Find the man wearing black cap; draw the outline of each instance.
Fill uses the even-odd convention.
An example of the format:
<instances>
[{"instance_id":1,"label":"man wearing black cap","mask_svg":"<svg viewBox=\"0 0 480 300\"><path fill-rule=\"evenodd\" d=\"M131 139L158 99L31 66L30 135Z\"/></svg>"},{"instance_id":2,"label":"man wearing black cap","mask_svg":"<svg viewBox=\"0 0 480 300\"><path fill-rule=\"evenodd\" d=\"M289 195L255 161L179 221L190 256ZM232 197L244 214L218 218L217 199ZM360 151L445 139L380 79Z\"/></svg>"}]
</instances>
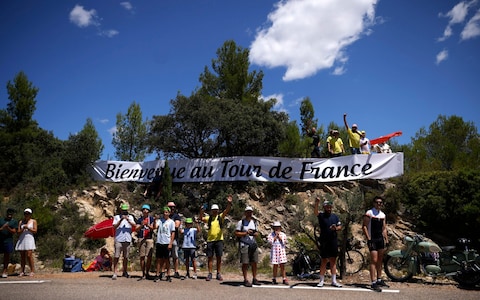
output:
<instances>
[{"instance_id":1,"label":"man wearing black cap","mask_svg":"<svg viewBox=\"0 0 480 300\"><path fill-rule=\"evenodd\" d=\"M18 224L18 220L13 219L14 209L8 208L6 212L6 217L0 219L0 254L2 253L4 254L3 259L3 272L1 276L3 278L7 278L7 271L10 258L10 254L12 253L14 248L13 243L13 235L17 232Z\"/></svg>"},{"instance_id":2,"label":"man wearing black cap","mask_svg":"<svg viewBox=\"0 0 480 300\"><path fill-rule=\"evenodd\" d=\"M343 287L336 280L336 261L338 254L338 250L337 231L341 230L342 226L338 216L332 213L333 202L326 200L323 203L323 212L319 212L319 207L320 199L318 196L315 201L314 210L319 222L320 232L321 256L322 258L320 270L320 280L316 287L323 287L324 283L324 276L326 272L326 268L328 261L330 265L332 277L332 281L331 285L335 287Z\"/></svg>"}]
</instances>

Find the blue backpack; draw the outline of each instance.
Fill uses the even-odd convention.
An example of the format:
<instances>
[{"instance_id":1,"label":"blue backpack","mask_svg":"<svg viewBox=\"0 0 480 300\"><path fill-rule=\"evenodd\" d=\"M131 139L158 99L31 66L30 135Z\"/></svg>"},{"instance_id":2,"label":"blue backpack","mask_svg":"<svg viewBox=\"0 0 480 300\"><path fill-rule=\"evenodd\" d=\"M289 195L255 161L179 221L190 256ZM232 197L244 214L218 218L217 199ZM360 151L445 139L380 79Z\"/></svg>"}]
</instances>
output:
<instances>
[{"instance_id":1,"label":"blue backpack","mask_svg":"<svg viewBox=\"0 0 480 300\"><path fill-rule=\"evenodd\" d=\"M71 257L68 257L64 258L62 270L64 272L80 272L84 271L83 268L83 260L79 258Z\"/></svg>"}]
</instances>

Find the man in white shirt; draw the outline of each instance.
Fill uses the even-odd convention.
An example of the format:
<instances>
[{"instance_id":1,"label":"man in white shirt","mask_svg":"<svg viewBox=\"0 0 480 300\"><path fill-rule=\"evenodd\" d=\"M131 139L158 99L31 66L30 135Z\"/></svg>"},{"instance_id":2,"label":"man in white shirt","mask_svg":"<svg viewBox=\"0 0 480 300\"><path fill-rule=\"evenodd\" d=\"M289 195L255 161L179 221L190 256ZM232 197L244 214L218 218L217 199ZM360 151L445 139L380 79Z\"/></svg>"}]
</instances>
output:
<instances>
[{"instance_id":1,"label":"man in white shirt","mask_svg":"<svg viewBox=\"0 0 480 300\"><path fill-rule=\"evenodd\" d=\"M115 232L115 248L113 266L113 274L112 279L116 281L117 275L117 267L121 252L123 254L123 277L129 278L129 275L127 271L128 263L128 259L130 246L132 239L132 228L136 228L136 223L134 217L128 213L129 205L126 203L122 203L120 207L121 211L120 214L114 216L113 225Z\"/></svg>"}]
</instances>

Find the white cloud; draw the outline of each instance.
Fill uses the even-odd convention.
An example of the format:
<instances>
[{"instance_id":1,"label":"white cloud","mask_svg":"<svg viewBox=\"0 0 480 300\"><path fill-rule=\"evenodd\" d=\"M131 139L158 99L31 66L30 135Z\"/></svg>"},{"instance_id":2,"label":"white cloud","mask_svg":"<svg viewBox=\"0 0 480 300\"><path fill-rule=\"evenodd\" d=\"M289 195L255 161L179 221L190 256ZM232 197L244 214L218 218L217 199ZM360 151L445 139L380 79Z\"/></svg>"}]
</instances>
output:
<instances>
[{"instance_id":1,"label":"white cloud","mask_svg":"<svg viewBox=\"0 0 480 300\"><path fill-rule=\"evenodd\" d=\"M466 25L461 33L461 39L464 40L470 39L475 37L480 36L480 10L477 10L476 14L470 19Z\"/></svg>"},{"instance_id":2,"label":"white cloud","mask_svg":"<svg viewBox=\"0 0 480 300\"><path fill-rule=\"evenodd\" d=\"M105 119L107 118L103 119L99 119L98 121L103 124L105 124L109 122L109 119Z\"/></svg>"},{"instance_id":3,"label":"white cloud","mask_svg":"<svg viewBox=\"0 0 480 300\"><path fill-rule=\"evenodd\" d=\"M270 94L272 95L263 96L263 98L266 102L267 101L273 98L276 99L276 103L273 108L274 110L279 111L286 111L284 107L284 95L282 94Z\"/></svg>"},{"instance_id":4,"label":"white cloud","mask_svg":"<svg viewBox=\"0 0 480 300\"><path fill-rule=\"evenodd\" d=\"M121 2L120 5L125 8L125 9L130 11L131 9L132 11L133 7L131 3L127 1L125 2Z\"/></svg>"},{"instance_id":5,"label":"white cloud","mask_svg":"<svg viewBox=\"0 0 480 300\"><path fill-rule=\"evenodd\" d=\"M466 1L462 1L455 5L448 13L444 14L440 13L439 16L449 18L449 22L445 29L442 37L438 38L439 41L443 41L449 38L453 34L452 27L453 25L463 23L467 17L469 9L473 7L477 4L478 0L473 0L468 2Z\"/></svg>"},{"instance_id":6,"label":"white cloud","mask_svg":"<svg viewBox=\"0 0 480 300\"><path fill-rule=\"evenodd\" d=\"M436 64L438 65L442 62L448 58L448 50L444 50L446 49L443 50L437 54L436 59Z\"/></svg>"},{"instance_id":7,"label":"white cloud","mask_svg":"<svg viewBox=\"0 0 480 300\"><path fill-rule=\"evenodd\" d=\"M120 33L116 30L103 30L99 32L100 37L101 36L105 36L110 38L115 36L119 34Z\"/></svg>"},{"instance_id":8,"label":"white cloud","mask_svg":"<svg viewBox=\"0 0 480 300\"><path fill-rule=\"evenodd\" d=\"M71 10L69 17L70 21L79 27L97 26L99 25L97 13L95 9L87 10L84 9L83 6L77 5Z\"/></svg>"},{"instance_id":9,"label":"white cloud","mask_svg":"<svg viewBox=\"0 0 480 300\"><path fill-rule=\"evenodd\" d=\"M283 66L287 68L286 72L282 78L286 81L300 79L313 75L323 69L335 68L333 74L340 74L345 71L344 64L349 60L345 53L346 48L364 35L369 34L369 27L374 24L376 0L282 0L276 6L274 11L268 15L269 26L258 30L257 35L250 48L250 57L251 63L269 67L278 67Z\"/></svg>"},{"instance_id":10,"label":"white cloud","mask_svg":"<svg viewBox=\"0 0 480 300\"><path fill-rule=\"evenodd\" d=\"M108 133L113 136L117 131L117 130L116 126L112 127L106 131L110 132Z\"/></svg>"}]
</instances>

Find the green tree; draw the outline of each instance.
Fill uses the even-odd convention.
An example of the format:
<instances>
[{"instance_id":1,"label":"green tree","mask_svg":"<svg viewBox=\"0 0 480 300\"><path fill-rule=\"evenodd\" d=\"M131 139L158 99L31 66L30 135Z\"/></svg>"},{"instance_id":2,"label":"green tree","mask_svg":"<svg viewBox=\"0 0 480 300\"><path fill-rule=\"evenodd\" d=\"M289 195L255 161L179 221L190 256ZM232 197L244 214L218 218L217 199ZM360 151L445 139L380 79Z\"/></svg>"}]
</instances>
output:
<instances>
[{"instance_id":1,"label":"green tree","mask_svg":"<svg viewBox=\"0 0 480 300\"><path fill-rule=\"evenodd\" d=\"M4 128L8 131L13 132L26 128L32 125L36 126L37 124L33 119L33 115L36 109L36 101L35 99L38 93L39 89L33 86L33 85L28 79L25 73L21 71L16 76L12 82L8 80L7 87L8 97L10 101L7 105L7 110L0 110L0 126Z\"/></svg>"},{"instance_id":2,"label":"green tree","mask_svg":"<svg viewBox=\"0 0 480 300\"><path fill-rule=\"evenodd\" d=\"M249 72L249 50L238 46L234 41L230 40L224 43L216 52L217 58L212 60L211 69L212 67L213 73L206 66L199 79L202 85L199 91L200 95L205 96L209 96L218 99L228 99L237 100L246 103L256 103L261 95L263 75L262 71L255 71Z\"/></svg>"},{"instance_id":3,"label":"green tree","mask_svg":"<svg viewBox=\"0 0 480 300\"><path fill-rule=\"evenodd\" d=\"M301 102L300 109L300 118L301 122L302 134L303 135L305 136L310 134L313 127L317 129L317 126L318 120L314 118L315 113L314 110L313 105L309 97L307 97Z\"/></svg>"},{"instance_id":4,"label":"green tree","mask_svg":"<svg viewBox=\"0 0 480 300\"><path fill-rule=\"evenodd\" d=\"M238 155L278 155L278 143L285 139L285 130L288 120L288 114L272 110L277 99L270 99L266 101L259 99L261 93L263 73L249 72L248 51L236 46L234 42L228 40L217 52L218 58L213 60L212 67L217 74L210 72L206 67L204 73L200 76L201 88L189 97L179 94L171 103L172 108L169 114L165 116L154 116L151 126L149 142L150 150L169 157L201 158Z\"/></svg>"},{"instance_id":5,"label":"green tree","mask_svg":"<svg viewBox=\"0 0 480 300\"><path fill-rule=\"evenodd\" d=\"M406 161L406 169L410 172L435 171L445 171L465 169L476 169L480 168L478 164L480 160L480 139L476 126L471 122L465 122L461 117L455 116L448 117L441 115L430 125L428 130L422 127L417 133L415 137L412 141L412 147L405 153Z\"/></svg>"},{"instance_id":6,"label":"green tree","mask_svg":"<svg viewBox=\"0 0 480 300\"><path fill-rule=\"evenodd\" d=\"M68 139L65 143L65 150L63 160L63 168L71 183L82 183L88 180L89 176L87 172L87 167L95 161L99 159L104 148L103 144L93 124L92 120L88 118L82 130L76 134L70 134Z\"/></svg>"},{"instance_id":7,"label":"green tree","mask_svg":"<svg viewBox=\"0 0 480 300\"><path fill-rule=\"evenodd\" d=\"M290 121L286 127L286 138L279 143L279 148L280 156L287 157L305 157L305 152L304 141L301 137L296 121Z\"/></svg>"},{"instance_id":8,"label":"green tree","mask_svg":"<svg viewBox=\"0 0 480 300\"><path fill-rule=\"evenodd\" d=\"M119 160L130 161L143 161L147 152L147 146L146 144L148 128L148 122L143 120L141 109L139 104L134 101L130 106L126 115L119 113L117 115L117 119L116 124L117 130L114 134L112 143L115 148L115 155Z\"/></svg>"}]
</instances>

